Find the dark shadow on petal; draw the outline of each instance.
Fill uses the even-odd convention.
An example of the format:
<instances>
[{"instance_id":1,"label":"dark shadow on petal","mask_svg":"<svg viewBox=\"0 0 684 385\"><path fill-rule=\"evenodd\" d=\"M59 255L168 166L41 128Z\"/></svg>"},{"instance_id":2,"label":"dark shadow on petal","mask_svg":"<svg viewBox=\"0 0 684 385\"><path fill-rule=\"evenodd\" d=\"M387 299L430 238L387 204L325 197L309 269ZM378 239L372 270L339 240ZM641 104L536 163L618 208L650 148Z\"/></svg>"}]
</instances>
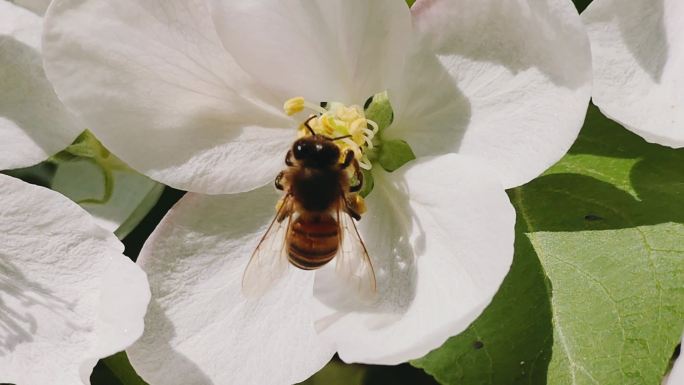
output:
<instances>
[{"instance_id":1,"label":"dark shadow on petal","mask_svg":"<svg viewBox=\"0 0 684 385\"><path fill-rule=\"evenodd\" d=\"M664 0L651 0L647 2L634 2L624 7L618 0L612 8L618 21L620 31L628 48L640 66L656 83L660 82L669 54L669 44L667 38L667 33L664 23ZM631 10L636 7L636 11Z\"/></svg>"},{"instance_id":2,"label":"dark shadow on petal","mask_svg":"<svg viewBox=\"0 0 684 385\"><path fill-rule=\"evenodd\" d=\"M469 16L469 11L464 9L457 21L447 17L439 18L439 14L434 18L438 24L433 47L439 56L457 55L475 61L486 61L501 65L515 74L535 68L549 77L556 85L571 89L582 87L586 84L590 69L589 65L590 61L589 52L582 49L584 42L578 36L581 31L577 26L568 23L564 15L559 15L557 11L549 9L547 2L513 2L489 1L484 4L473 5L478 9L475 17ZM414 6L414 13L430 12L431 2L426 1L423 6ZM570 71L567 63L577 63L586 67ZM587 56L586 60L578 60L577 54L584 52ZM453 68L454 73L458 74L458 68ZM448 28L448 33L443 32Z\"/></svg>"},{"instance_id":3,"label":"dark shadow on petal","mask_svg":"<svg viewBox=\"0 0 684 385\"><path fill-rule=\"evenodd\" d=\"M388 139L401 139L409 143L416 156L429 156L454 152L459 148L464 135L471 120L471 103L458 86L457 79L447 71L448 63L443 63L432 53L423 50L415 53L414 60L410 61L412 67L406 68L402 87L416 93L409 95L397 95L396 99L390 89L389 94L390 100L396 111L395 121L382 135Z\"/></svg>"},{"instance_id":4,"label":"dark shadow on petal","mask_svg":"<svg viewBox=\"0 0 684 385\"><path fill-rule=\"evenodd\" d=\"M58 297L49 289L23 273L10 261L13 257L0 253L0 357L13 354L17 347L23 344L33 342L34 336L39 327L37 314L51 313L51 323L50 328L58 329L68 329L76 331L90 331L90 326L79 324L79 316L73 311L77 303L67 301ZM49 327L42 324L42 328Z\"/></svg>"},{"instance_id":5,"label":"dark shadow on petal","mask_svg":"<svg viewBox=\"0 0 684 385\"><path fill-rule=\"evenodd\" d=\"M173 348L171 342L176 336L175 329L171 321L166 315L157 301L153 297L151 302L150 302L145 320L145 329L155 329L155 332L147 335L144 334L136 348L135 361L130 353L128 353L130 362L133 368L136 369L136 362L146 362L146 368L154 367L153 363L161 368L166 366L170 366L174 367L174 372L180 372L184 373L184 379L193 379L187 384L208 385L214 385L214 383L197 365L184 355ZM174 353L173 358L164 362L159 362L158 351L171 351ZM143 376L144 372L136 370L139 376L148 382L150 381ZM147 336L154 337L154 341L150 342ZM159 330L165 331L159 334ZM150 384L157 384L154 381ZM168 357L168 353L164 356Z\"/></svg>"},{"instance_id":6,"label":"dark shadow on petal","mask_svg":"<svg viewBox=\"0 0 684 385\"><path fill-rule=\"evenodd\" d=\"M374 317L375 324L368 326L372 329L379 329L393 323L405 313L412 303L416 293L417 272L416 255L422 255L425 247L425 233L408 201L405 197L409 196L408 187L403 180L389 186L377 185L369 197L368 204L369 210L360 221L359 227L372 261L377 283L377 292L371 300L360 298L348 290L336 275L334 260L325 268L316 272L316 283L314 291L316 298L336 311L317 322L317 329L321 331L351 312L382 314L383 317ZM366 228L372 223L373 229ZM380 238L377 234L386 234Z\"/></svg>"}]
</instances>

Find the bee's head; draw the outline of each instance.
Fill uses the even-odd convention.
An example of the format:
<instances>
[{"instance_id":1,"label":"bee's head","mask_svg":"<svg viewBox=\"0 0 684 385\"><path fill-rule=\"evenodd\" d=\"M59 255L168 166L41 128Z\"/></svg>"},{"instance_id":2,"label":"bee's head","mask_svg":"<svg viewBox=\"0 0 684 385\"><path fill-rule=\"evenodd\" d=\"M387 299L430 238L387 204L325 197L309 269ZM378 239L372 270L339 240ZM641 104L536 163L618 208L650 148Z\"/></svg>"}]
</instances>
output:
<instances>
[{"instance_id":1,"label":"bee's head","mask_svg":"<svg viewBox=\"0 0 684 385\"><path fill-rule=\"evenodd\" d=\"M332 166L339 162L340 154L340 149L329 139L320 135L302 137L295 141L292 148L293 157L304 165L310 167L315 167L319 168Z\"/></svg>"}]
</instances>

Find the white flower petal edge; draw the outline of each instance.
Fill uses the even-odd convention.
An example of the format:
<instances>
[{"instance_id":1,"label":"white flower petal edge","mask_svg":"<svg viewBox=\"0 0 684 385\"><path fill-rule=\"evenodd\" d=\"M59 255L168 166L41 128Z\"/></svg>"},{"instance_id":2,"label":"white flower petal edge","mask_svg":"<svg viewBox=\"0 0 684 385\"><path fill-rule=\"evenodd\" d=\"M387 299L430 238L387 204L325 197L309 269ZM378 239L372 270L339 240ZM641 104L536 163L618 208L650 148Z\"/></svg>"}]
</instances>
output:
<instances>
[{"instance_id":1,"label":"white flower petal edge","mask_svg":"<svg viewBox=\"0 0 684 385\"><path fill-rule=\"evenodd\" d=\"M96 225L95 221L81 208L60 194L4 175L0 175L0 282L0 381L26 385L54 384L59 385L89 384L89 376L97 360L124 349L141 335L143 328L143 319L150 296L145 274L122 253L123 245L109 232Z\"/></svg>"},{"instance_id":2,"label":"white flower petal edge","mask_svg":"<svg viewBox=\"0 0 684 385\"><path fill-rule=\"evenodd\" d=\"M320 301L318 325L322 337L336 345L339 355L344 361L380 364L395 364L420 357L439 346L448 338L466 329L489 303L509 270L513 255L515 212L502 186L494 174L477 160L461 155L451 154L432 158L421 158L392 173L375 172L375 188L368 198L368 211L359 223L361 232L373 260L378 284L379 303L370 307L355 307L330 295L335 292L334 281L324 274L317 275L315 294ZM349 292L340 296L349 299Z\"/></svg>"},{"instance_id":3,"label":"white flower petal edge","mask_svg":"<svg viewBox=\"0 0 684 385\"><path fill-rule=\"evenodd\" d=\"M315 102L324 101L361 104L369 97L390 87L402 65L406 51L406 42L410 40L412 32L409 10L404 2L393 0L360 1L356 0L316 0L304 2L297 0L261 0L247 1L211 0L214 22L224 45L242 67L256 79L275 89L284 101L299 95Z\"/></svg>"},{"instance_id":4,"label":"white flower petal edge","mask_svg":"<svg viewBox=\"0 0 684 385\"><path fill-rule=\"evenodd\" d=\"M582 14L591 41L594 66L594 85L593 101L605 115L618 122L648 141L676 148L684 147L684 22L684 2L677 0L635 0L631 1L609 0L594 0Z\"/></svg>"},{"instance_id":5,"label":"white flower petal edge","mask_svg":"<svg viewBox=\"0 0 684 385\"><path fill-rule=\"evenodd\" d=\"M42 23L41 17L25 9L4 0L0 2L0 170L32 166L66 147L75 139L80 132L78 123L57 98L53 89L44 74L40 46Z\"/></svg>"},{"instance_id":6,"label":"white flower petal edge","mask_svg":"<svg viewBox=\"0 0 684 385\"><path fill-rule=\"evenodd\" d=\"M396 117L394 126L385 133L389 136L406 139L418 156L449 152L456 152L477 157L487 162L498 171L506 188L514 187L525 183L539 175L564 155L576 138L583 123L591 93L591 56L586 33L572 1L566 0L515 1L494 0L418 0L412 8L413 21L421 40L415 43L425 49L408 61L404 77L409 82L391 96ZM437 55L437 59L431 56L430 50Z\"/></svg>"},{"instance_id":7,"label":"white flower petal edge","mask_svg":"<svg viewBox=\"0 0 684 385\"><path fill-rule=\"evenodd\" d=\"M668 375L663 381L663 385L680 385L684 384L684 358L683 360L680 353L680 356L675 362L673 367L671 371Z\"/></svg>"},{"instance_id":8,"label":"white flower petal edge","mask_svg":"<svg viewBox=\"0 0 684 385\"><path fill-rule=\"evenodd\" d=\"M282 100L277 100L253 83L228 54L219 40L204 0L154 0L146 1L124 0L113 2L105 0L55 0L47 11L43 41L46 71L62 101L80 117L108 149L132 167L156 180L180 189L213 194L246 191L267 183L282 165L282 155L297 134L291 128L297 125L282 115Z\"/></svg>"},{"instance_id":9,"label":"white flower petal edge","mask_svg":"<svg viewBox=\"0 0 684 385\"><path fill-rule=\"evenodd\" d=\"M141 377L152 385L218 384L268 385L291 384L305 380L328 362L335 351L319 338L313 325L312 302L313 274L292 268L271 291L259 299L246 300L241 293L242 276L250 256L274 215L274 206L279 196L271 185L247 193L219 196L188 194L171 210L145 244L138 261L149 276L153 299L146 318L147 327L143 337L127 351L132 364Z\"/></svg>"},{"instance_id":10,"label":"white flower petal edge","mask_svg":"<svg viewBox=\"0 0 684 385\"><path fill-rule=\"evenodd\" d=\"M132 170L114 170L112 174L114 186L110 199L105 203L81 203L82 207L92 215L100 226L115 233L119 239L123 239L144 217L154 205L163 191L164 186ZM105 192L105 180L102 170L92 162L87 160L60 162L51 183L52 189L61 193L76 202L103 199Z\"/></svg>"}]
</instances>

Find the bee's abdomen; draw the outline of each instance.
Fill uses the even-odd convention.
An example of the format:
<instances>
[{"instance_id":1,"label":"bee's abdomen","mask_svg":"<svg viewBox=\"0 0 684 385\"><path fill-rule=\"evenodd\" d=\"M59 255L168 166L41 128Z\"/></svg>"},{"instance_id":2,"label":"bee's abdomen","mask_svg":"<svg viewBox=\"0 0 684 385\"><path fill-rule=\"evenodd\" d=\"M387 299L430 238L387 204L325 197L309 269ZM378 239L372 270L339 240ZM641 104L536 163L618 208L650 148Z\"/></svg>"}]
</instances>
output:
<instances>
[{"instance_id":1,"label":"bee's abdomen","mask_svg":"<svg viewBox=\"0 0 684 385\"><path fill-rule=\"evenodd\" d=\"M295 266L301 269L310 270L320 268L334 258L338 250L339 238L338 223L331 217L316 218L316 220L306 219L299 217L291 226L287 244L289 261Z\"/></svg>"}]
</instances>

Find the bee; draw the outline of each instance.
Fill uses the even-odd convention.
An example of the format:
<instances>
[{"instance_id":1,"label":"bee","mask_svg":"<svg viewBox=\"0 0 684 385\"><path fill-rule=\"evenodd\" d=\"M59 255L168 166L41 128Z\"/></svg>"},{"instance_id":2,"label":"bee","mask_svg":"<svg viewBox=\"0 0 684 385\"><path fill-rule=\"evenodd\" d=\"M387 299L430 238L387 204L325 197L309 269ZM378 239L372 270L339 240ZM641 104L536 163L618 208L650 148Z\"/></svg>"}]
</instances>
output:
<instances>
[{"instance_id":1,"label":"bee","mask_svg":"<svg viewBox=\"0 0 684 385\"><path fill-rule=\"evenodd\" d=\"M296 140L286 155L285 162L287 168L281 171L275 179L275 187L285 193L278 204L275 216L253 253L243 276L243 293L249 297L259 296L265 292L280 278L290 265L303 270L319 269L335 259L337 276L354 285L362 297L372 297L376 290L376 281L370 257L356 226L355 220L360 220L362 212L357 195L363 184L363 174L353 151L348 149L341 157L340 149L334 142L349 136L333 138L315 133L309 124L313 116L303 122L310 134Z\"/></svg>"}]
</instances>

